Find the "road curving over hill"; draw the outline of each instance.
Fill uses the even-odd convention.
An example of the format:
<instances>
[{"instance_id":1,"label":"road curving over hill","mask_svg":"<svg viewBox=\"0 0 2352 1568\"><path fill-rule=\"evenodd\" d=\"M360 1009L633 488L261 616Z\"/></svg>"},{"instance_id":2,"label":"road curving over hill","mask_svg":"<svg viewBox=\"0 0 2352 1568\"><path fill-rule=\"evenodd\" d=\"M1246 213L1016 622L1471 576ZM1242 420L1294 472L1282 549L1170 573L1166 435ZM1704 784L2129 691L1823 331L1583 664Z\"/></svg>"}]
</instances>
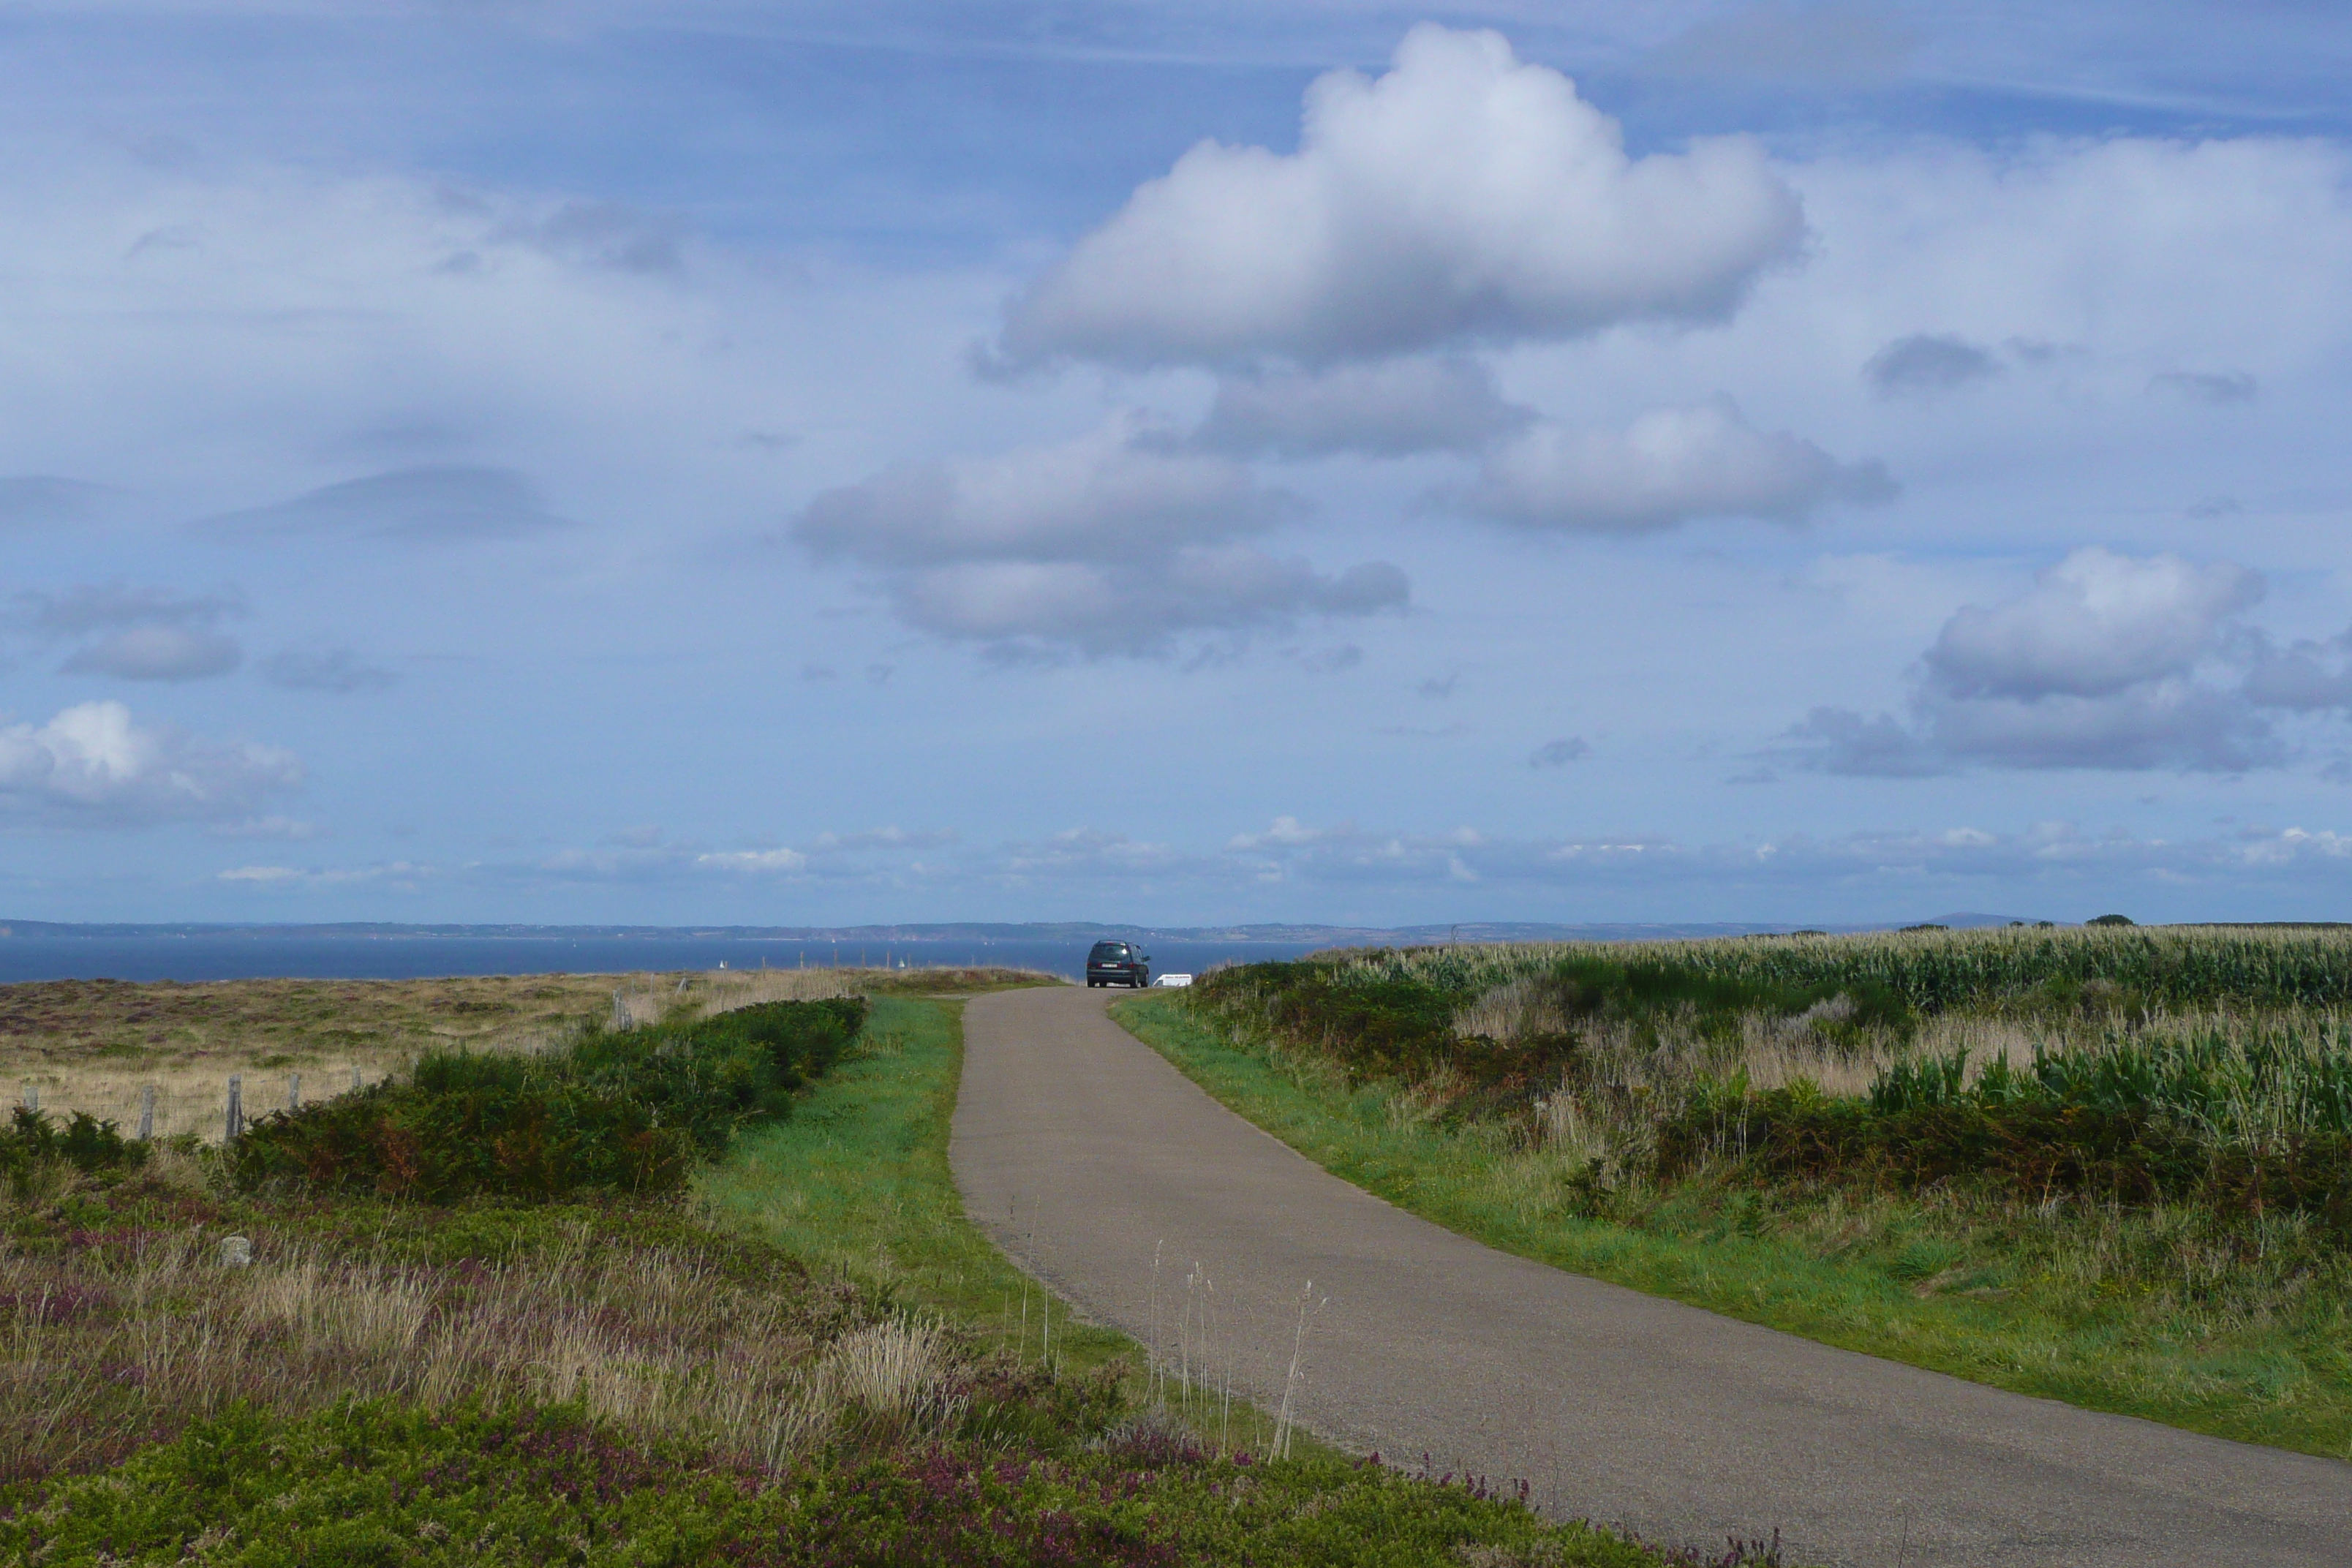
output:
<instances>
[{"instance_id":1,"label":"road curving over hill","mask_svg":"<svg viewBox=\"0 0 2352 1568\"><path fill-rule=\"evenodd\" d=\"M1664 1541L1706 1546L1780 1531L1790 1562L1910 1568L2154 1568L2352 1563L2352 1467L2022 1396L1816 1343L1499 1253L1430 1224L1347 1184L1219 1105L1104 1014L1108 994L1071 987L1002 992L966 1005L966 1057L950 1157L969 1213L1018 1260L1089 1316L1151 1342L1198 1386L1225 1377L1271 1408L1288 1387L1307 1426L1344 1446L1415 1466L1530 1482L1538 1503Z\"/></svg>"}]
</instances>

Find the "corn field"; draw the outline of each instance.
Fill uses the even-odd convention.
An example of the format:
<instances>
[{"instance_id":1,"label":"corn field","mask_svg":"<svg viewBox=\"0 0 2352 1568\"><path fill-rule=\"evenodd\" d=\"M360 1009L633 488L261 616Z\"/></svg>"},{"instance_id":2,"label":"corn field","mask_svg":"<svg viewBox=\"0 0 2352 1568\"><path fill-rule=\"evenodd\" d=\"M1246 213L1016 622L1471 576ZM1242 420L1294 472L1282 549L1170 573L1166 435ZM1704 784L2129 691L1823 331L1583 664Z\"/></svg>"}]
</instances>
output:
<instances>
[{"instance_id":1,"label":"corn field","mask_svg":"<svg viewBox=\"0 0 2352 1568\"><path fill-rule=\"evenodd\" d=\"M2352 1236L2352 930L2208 927L1909 932L1642 943L1517 944L1332 952L1204 974L1188 1005L1228 1032L1310 1071L1386 1084L1421 1117L1479 1123L1530 1149L1551 1149L1612 1184L1679 1178L1713 1165L1744 1166L1758 1175L1917 1184L1997 1175L2014 1185L2209 1202L2252 1215L2273 1206L2323 1212Z\"/></svg>"},{"instance_id":2,"label":"corn field","mask_svg":"<svg viewBox=\"0 0 2352 1568\"><path fill-rule=\"evenodd\" d=\"M1476 994L1552 970L1566 957L1600 954L1680 968L1696 974L1797 989L1881 985L1923 1014L1968 1007L1991 1010L2053 985L2108 987L2168 1011L2223 1005L2245 1009L2352 1007L2352 927L2182 927L2149 928L2000 928L1979 931L1742 938L1645 943L1532 943L1381 950L1318 955L1339 984L1404 979Z\"/></svg>"}]
</instances>

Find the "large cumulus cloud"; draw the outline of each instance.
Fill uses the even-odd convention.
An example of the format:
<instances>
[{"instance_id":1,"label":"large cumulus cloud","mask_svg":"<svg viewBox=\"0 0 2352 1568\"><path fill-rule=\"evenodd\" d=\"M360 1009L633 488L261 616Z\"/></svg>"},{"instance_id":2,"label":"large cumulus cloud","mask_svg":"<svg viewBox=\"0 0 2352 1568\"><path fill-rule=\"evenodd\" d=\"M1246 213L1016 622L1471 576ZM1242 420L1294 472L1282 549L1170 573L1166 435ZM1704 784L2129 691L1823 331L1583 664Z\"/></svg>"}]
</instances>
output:
<instances>
[{"instance_id":1,"label":"large cumulus cloud","mask_svg":"<svg viewBox=\"0 0 2352 1568\"><path fill-rule=\"evenodd\" d=\"M50 826L131 828L172 821L232 823L249 818L270 796L299 786L304 770L293 753L274 746L212 741L169 727L142 727L122 703L99 700L65 709L43 724L0 725L0 816Z\"/></svg>"},{"instance_id":2,"label":"large cumulus cloud","mask_svg":"<svg viewBox=\"0 0 2352 1568\"><path fill-rule=\"evenodd\" d=\"M844 559L868 569L907 624L940 635L987 644L1001 654L1164 655L1188 634L1236 634L1289 626L1305 616L1357 616L1402 607L1408 595L1402 573L1380 562L1326 575L1301 560L1273 556L1244 542L1266 531L1299 505L1229 458L1185 447L1164 428L1128 417L1076 440L984 458L903 465L816 497L792 524L792 535L821 559Z\"/></svg>"},{"instance_id":3,"label":"large cumulus cloud","mask_svg":"<svg viewBox=\"0 0 2352 1568\"><path fill-rule=\"evenodd\" d=\"M1761 432L1748 423L1731 399L1719 397L1692 406L1650 410L1622 430L1578 428L1546 420L1531 426L1490 451L1474 482L1436 498L1479 515L1530 526L1621 533L1654 531L1701 517L1741 516L1799 523L1834 502L1874 503L1891 499L1896 487L1881 464L1843 464L1812 443L1785 432Z\"/></svg>"},{"instance_id":4,"label":"large cumulus cloud","mask_svg":"<svg viewBox=\"0 0 2352 1568\"><path fill-rule=\"evenodd\" d=\"M1684 152L1629 157L1619 128L1554 70L1519 61L1501 36L1423 25L1407 34L1384 77L1335 70L1309 86L1296 153L1202 142L1010 305L997 352L1013 363L1071 356L1124 364L1229 363L1268 355L1319 363L1459 344L1567 338L1631 320L1717 320L1730 311L1759 271L1792 253L1804 230L1799 202L1747 139L1700 139Z\"/></svg>"},{"instance_id":5,"label":"large cumulus cloud","mask_svg":"<svg viewBox=\"0 0 2352 1568\"><path fill-rule=\"evenodd\" d=\"M1964 606L1950 618L1925 658L1937 688L1958 699L2071 697L2107 698L2131 688L2186 676L2213 650L2216 633L2227 618L2253 605L2263 594L2259 575L2226 562L2197 565L2170 555L2135 560L2095 547L2076 552L2040 575L2032 590L2018 599L1993 607Z\"/></svg>"},{"instance_id":6,"label":"large cumulus cloud","mask_svg":"<svg viewBox=\"0 0 2352 1568\"><path fill-rule=\"evenodd\" d=\"M1919 662L1908 716L1817 708L1785 740L1796 759L1820 771L1865 776L1921 776L1974 768L2151 770L2232 773L2282 763L2290 754L2273 721L2277 711L2326 710L2343 678L2322 645L2303 642L2282 651L2242 618L2264 592L2260 575L2228 563L2195 564L2167 553L2140 559L2090 546L2043 571L2025 594L1998 605L1965 605L1949 618Z\"/></svg>"}]
</instances>

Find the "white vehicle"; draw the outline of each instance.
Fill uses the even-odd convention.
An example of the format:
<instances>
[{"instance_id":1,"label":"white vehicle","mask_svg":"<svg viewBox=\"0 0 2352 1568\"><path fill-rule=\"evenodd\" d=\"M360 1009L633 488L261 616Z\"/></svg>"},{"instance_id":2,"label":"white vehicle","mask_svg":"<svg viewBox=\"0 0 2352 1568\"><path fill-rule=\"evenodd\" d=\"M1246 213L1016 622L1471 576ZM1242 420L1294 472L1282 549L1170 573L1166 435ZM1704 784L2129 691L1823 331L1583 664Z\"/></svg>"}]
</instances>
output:
<instances>
[{"instance_id":1,"label":"white vehicle","mask_svg":"<svg viewBox=\"0 0 2352 1568\"><path fill-rule=\"evenodd\" d=\"M1192 984L1193 976L1188 973L1161 973L1151 982L1152 987L1187 987Z\"/></svg>"}]
</instances>

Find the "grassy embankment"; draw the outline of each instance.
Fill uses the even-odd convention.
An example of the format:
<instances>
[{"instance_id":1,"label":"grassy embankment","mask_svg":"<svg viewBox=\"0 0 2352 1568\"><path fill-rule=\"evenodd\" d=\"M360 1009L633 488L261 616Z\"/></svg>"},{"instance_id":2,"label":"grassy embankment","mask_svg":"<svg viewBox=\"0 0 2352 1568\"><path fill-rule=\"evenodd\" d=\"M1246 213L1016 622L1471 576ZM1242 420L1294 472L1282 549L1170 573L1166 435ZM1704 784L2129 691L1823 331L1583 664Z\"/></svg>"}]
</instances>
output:
<instances>
[{"instance_id":1,"label":"grassy embankment","mask_svg":"<svg viewBox=\"0 0 2352 1568\"><path fill-rule=\"evenodd\" d=\"M113 1563L1175 1563L1654 1564L1664 1558L1597 1531L1549 1526L1510 1501L1325 1458L1269 1463L1210 1449L1168 1415L1138 1408L1119 1342L1054 1318L1049 1355L1042 1302L1024 1333L1003 1300L1018 1280L958 1213L943 1155L960 1047L953 1004L881 996L845 1055L823 1013L782 1009L580 1039L533 1059L427 1058L410 1078L263 1125L229 1157L186 1141L143 1152L98 1134L56 1141L20 1119L0 1152L0 1295L11 1331L0 1361L0 1558L53 1564ZM673 1155L716 1141L727 1152L698 1173ZM241 1265L221 1245L233 1233L250 1247Z\"/></svg>"},{"instance_id":2,"label":"grassy embankment","mask_svg":"<svg viewBox=\"0 0 2352 1568\"><path fill-rule=\"evenodd\" d=\"M2015 932L1345 954L1222 972L1187 994L1126 1001L1115 1014L1215 1096L1348 1180L1496 1247L1829 1342L2075 1404L2337 1458L2352 1458L2352 940L2307 932Z\"/></svg>"}]
</instances>

